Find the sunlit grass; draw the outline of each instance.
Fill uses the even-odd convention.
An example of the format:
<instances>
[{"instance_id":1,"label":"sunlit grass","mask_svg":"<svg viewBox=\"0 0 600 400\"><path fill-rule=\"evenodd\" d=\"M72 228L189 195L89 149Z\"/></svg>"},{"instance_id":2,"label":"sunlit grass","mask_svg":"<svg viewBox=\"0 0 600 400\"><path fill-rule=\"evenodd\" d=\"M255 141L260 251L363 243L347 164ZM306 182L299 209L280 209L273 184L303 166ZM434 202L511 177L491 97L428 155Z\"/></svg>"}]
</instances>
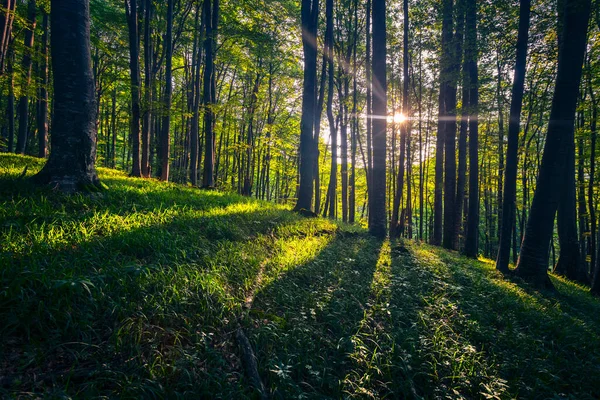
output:
<instances>
[{"instance_id":1,"label":"sunlit grass","mask_svg":"<svg viewBox=\"0 0 600 400\"><path fill-rule=\"evenodd\" d=\"M160 398L182 397L256 398L245 377L233 333L241 322L258 358L259 372L272 398L600 398L600 365L600 302L588 294L588 289L552 275L558 295L540 294L518 281L507 280L495 271L493 260L473 260L423 244L382 242L369 237L364 229L321 219L304 219L285 207L228 194L150 180L129 178L125 173L101 168L98 173L108 189L99 193L65 195L31 185L26 179L41 167L42 161L28 157L0 154L0 366L0 397L47 398L82 397ZM27 164L26 177L20 178Z\"/></svg>"}]
</instances>

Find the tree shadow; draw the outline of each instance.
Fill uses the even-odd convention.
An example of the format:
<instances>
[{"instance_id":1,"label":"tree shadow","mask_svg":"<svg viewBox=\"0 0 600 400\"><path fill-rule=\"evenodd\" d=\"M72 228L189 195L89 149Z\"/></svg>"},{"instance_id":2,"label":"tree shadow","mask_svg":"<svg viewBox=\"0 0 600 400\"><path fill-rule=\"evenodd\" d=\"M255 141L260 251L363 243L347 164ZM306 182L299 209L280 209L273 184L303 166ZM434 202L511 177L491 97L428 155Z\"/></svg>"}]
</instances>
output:
<instances>
[{"instance_id":1,"label":"tree shadow","mask_svg":"<svg viewBox=\"0 0 600 400\"><path fill-rule=\"evenodd\" d=\"M116 392L144 397L159 393L176 393L167 383L179 380L177 390L188 387L196 393L237 393L247 391L239 382L239 378L226 385L238 372L219 347L226 341L220 336L239 312L247 289L254 282L268 251L275 251L275 234L295 236L319 229L316 222L276 208L238 207L238 203L224 203L224 207L206 208L203 212L175 213L162 222L116 230L112 232L54 246L42 243L32 250L21 253L0 251L1 279L0 318L3 322L0 332L4 346L0 353L0 387L45 391L71 385L72 390L85 390L90 396ZM160 370L152 363L173 365L171 370ZM124 380L129 382L126 388L120 387ZM207 369L205 363L215 366Z\"/></svg>"},{"instance_id":2,"label":"tree shadow","mask_svg":"<svg viewBox=\"0 0 600 400\"><path fill-rule=\"evenodd\" d=\"M551 398L563 393L569 393L579 398L598 398L600 394L600 384L589 376L599 373L600 351L597 312L600 306L597 302L581 301L586 297L581 289L566 291L562 284L556 286L560 293L553 297L547 297L526 285L518 285L505 279L490 266L484 265L454 254L438 250L427 249L439 263L439 278L442 283L436 290L442 290L439 303L447 302L451 312L446 315L438 315L440 304L425 311L431 318L447 318L448 332L461 332L451 339L456 343L455 347L468 359L463 365L476 367L470 371L464 367L461 375L455 370L444 371L443 358L438 357L437 375L444 379L436 379L433 373L429 383L421 382L420 387L456 388L462 393L476 397L485 395L517 396L527 398Z\"/></svg>"},{"instance_id":3,"label":"tree shadow","mask_svg":"<svg viewBox=\"0 0 600 400\"><path fill-rule=\"evenodd\" d=\"M245 321L255 348L262 377L273 398L287 398L300 396L340 398L344 396L344 380L354 367L349 355L356 349L352 339L359 328L371 296L371 287L382 243L364 233L338 232L317 257L302 265L293 267L276 275L272 281L257 292L249 318Z\"/></svg>"}]
</instances>

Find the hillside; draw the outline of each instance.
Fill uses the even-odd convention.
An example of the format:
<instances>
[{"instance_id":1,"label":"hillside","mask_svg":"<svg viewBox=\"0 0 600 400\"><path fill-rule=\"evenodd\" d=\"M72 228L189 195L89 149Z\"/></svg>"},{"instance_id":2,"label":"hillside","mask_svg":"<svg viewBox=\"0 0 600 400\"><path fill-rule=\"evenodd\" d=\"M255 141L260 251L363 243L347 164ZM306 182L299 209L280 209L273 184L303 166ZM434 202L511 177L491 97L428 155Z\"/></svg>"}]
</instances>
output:
<instances>
[{"instance_id":1,"label":"hillside","mask_svg":"<svg viewBox=\"0 0 600 400\"><path fill-rule=\"evenodd\" d=\"M257 396L242 362L237 326L242 328L257 358L258 371L270 398L440 398L599 398L600 390L600 302L578 286L552 276L558 294L540 294L521 283L504 280L487 260L473 261L425 244L380 242L368 236L363 229L321 219L307 219L289 211L287 207L217 192L133 178L115 170L99 169L106 191L70 196L34 187L19 177L27 164L29 176L41 167L39 159L0 154L0 372L0 397L84 397L157 398L186 397L253 398Z\"/></svg>"}]
</instances>

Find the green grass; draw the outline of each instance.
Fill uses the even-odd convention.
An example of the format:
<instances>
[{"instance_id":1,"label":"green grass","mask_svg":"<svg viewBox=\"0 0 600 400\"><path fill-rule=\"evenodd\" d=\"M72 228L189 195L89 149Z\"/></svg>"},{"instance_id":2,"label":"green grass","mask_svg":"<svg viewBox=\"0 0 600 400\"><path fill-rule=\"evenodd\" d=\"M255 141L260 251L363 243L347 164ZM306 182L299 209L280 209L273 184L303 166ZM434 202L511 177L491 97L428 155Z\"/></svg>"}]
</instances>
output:
<instances>
[{"instance_id":1,"label":"green grass","mask_svg":"<svg viewBox=\"0 0 600 400\"><path fill-rule=\"evenodd\" d=\"M262 380L273 398L600 398L600 302L578 286L553 276L558 295L543 295L519 283L504 280L487 260L473 261L424 244L382 242L368 236L363 229L319 219L304 219L285 207L228 194L133 178L114 170L100 169L100 177L108 189L100 193L62 195L17 179L27 164L29 176L42 166L38 159L0 154L0 344L0 397L19 398L117 397L122 398L256 398L256 394L244 374L234 333L239 320L254 347ZM252 298L251 308L243 306Z\"/></svg>"}]
</instances>

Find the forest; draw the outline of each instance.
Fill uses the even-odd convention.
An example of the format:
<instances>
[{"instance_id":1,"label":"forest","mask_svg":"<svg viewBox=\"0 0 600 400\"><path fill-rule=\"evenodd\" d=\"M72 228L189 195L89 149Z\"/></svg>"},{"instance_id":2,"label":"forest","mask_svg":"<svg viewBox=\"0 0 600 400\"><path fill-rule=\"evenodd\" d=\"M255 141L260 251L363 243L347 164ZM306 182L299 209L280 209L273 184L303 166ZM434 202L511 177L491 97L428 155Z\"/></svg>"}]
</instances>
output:
<instances>
[{"instance_id":1,"label":"forest","mask_svg":"<svg viewBox=\"0 0 600 400\"><path fill-rule=\"evenodd\" d=\"M596 169L600 73L600 2L587 0L0 0L0 398L378 398L600 399L600 174Z\"/></svg>"}]
</instances>

